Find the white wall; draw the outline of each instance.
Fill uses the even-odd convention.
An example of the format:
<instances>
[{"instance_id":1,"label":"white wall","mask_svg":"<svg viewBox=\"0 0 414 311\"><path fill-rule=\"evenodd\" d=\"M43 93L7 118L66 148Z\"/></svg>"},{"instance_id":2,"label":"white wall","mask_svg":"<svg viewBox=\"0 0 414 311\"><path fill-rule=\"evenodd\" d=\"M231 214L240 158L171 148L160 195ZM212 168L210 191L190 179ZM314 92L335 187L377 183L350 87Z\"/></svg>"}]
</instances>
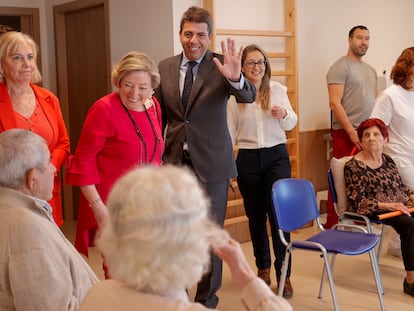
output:
<instances>
[{"instance_id":1,"label":"white wall","mask_svg":"<svg viewBox=\"0 0 414 311\"><path fill-rule=\"evenodd\" d=\"M414 26L412 15L414 11L414 1L410 0L310 0L297 0L299 91L300 130L304 131L330 127L327 87L325 80L326 73L332 63L341 56L346 54L348 46L348 32L353 26L361 24L368 27L371 36L370 47L364 59L376 69L378 74L382 75L383 70L387 70L387 78L396 59L404 48L414 45L414 37L412 33Z\"/></svg>"},{"instance_id":2,"label":"white wall","mask_svg":"<svg viewBox=\"0 0 414 311\"><path fill-rule=\"evenodd\" d=\"M179 38L179 31L180 23L182 15L189 7L194 6L202 6L203 1L201 0L172 0L173 4L173 15L174 13L173 20L173 25L174 47L174 54L178 54L181 53L182 49Z\"/></svg>"},{"instance_id":3,"label":"white wall","mask_svg":"<svg viewBox=\"0 0 414 311\"><path fill-rule=\"evenodd\" d=\"M389 74L396 59L404 48L414 45L414 38L412 34L414 23L412 16L414 9L414 0L409 0L340 0L297 0L297 37L299 108L299 131L307 131L330 128L330 113L325 76L328 69L335 60L346 54L348 46L348 32L353 26L361 24L369 28L371 36L370 48L364 60L373 66L381 77L383 70L387 72L386 76L389 84ZM283 30L284 21L283 0L228 0L224 1L216 0L215 14L217 28L234 29L240 29ZM244 37L235 37L238 46L254 43L261 45L265 50L273 52L283 50L283 40L277 41L260 38ZM271 65L275 69L283 69L283 61L276 61ZM219 50L219 41L226 38L216 37L216 50ZM230 12L238 13L231 16ZM186 1L192 3L198 1Z\"/></svg>"},{"instance_id":4,"label":"white wall","mask_svg":"<svg viewBox=\"0 0 414 311\"><path fill-rule=\"evenodd\" d=\"M405 47L414 46L414 38L412 34L414 23L412 16L414 9L414 0L297 0L298 71L299 107L299 130L304 131L329 128L329 110L325 75L330 65L347 51L347 35L350 28L358 24L364 24L369 28L371 35L371 45L364 59L376 69L380 76L385 69L388 75L397 57ZM155 0L147 1L125 0L109 0L110 20L111 59L114 64L127 50L136 49L146 52L157 61L163 58L181 51L178 34L181 15L191 5L202 5L202 0ZM224 1L216 0L216 27L221 28L231 28L283 30L283 0L228 0ZM36 7L40 9L41 44L44 85L54 91L56 90L56 73L53 31L53 5L69 2L72 0L1 0L1 6ZM262 41L263 47L270 51L276 51L281 48L281 43ZM238 43L243 45L253 43L251 38L236 38ZM284 64L277 62L271 65L277 69Z\"/></svg>"},{"instance_id":5,"label":"white wall","mask_svg":"<svg viewBox=\"0 0 414 311\"><path fill-rule=\"evenodd\" d=\"M284 31L284 13L283 6L284 0L256 0L253 4L251 0L230 0L221 2L216 0L215 10L214 14L216 18L215 23L216 28L227 29L261 30ZM284 52L284 38L259 37L239 36L234 37L237 47L244 46L251 44L256 44L260 46L265 50L269 52ZM280 59L278 60L272 60L272 70L284 70L284 64L285 60ZM216 37L215 44L217 53L221 51L220 41L225 40L227 36L221 35ZM237 18L229 18L229 12L234 11L237 6ZM283 83L285 79L274 78Z\"/></svg>"},{"instance_id":6,"label":"white wall","mask_svg":"<svg viewBox=\"0 0 414 311\"><path fill-rule=\"evenodd\" d=\"M145 1L127 0L109 0L109 17L110 31L111 59L113 64L117 62L127 52L133 50L138 50L147 54L157 62L169 55L174 54L174 46L173 39L176 32L173 23L174 18L172 1L158 0Z\"/></svg>"}]
</instances>

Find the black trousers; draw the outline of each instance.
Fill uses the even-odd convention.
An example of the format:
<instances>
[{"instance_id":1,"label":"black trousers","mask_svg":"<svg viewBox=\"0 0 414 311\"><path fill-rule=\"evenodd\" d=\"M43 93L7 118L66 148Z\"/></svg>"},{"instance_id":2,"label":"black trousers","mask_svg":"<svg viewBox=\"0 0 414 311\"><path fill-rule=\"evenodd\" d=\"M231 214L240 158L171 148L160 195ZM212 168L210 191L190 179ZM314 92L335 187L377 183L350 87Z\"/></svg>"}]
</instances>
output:
<instances>
[{"instance_id":1,"label":"black trousers","mask_svg":"<svg viewBox=\"0 0 414 311\"><path fill-rule=\"evenodd\" d=\"M414 271L414 220L413 216L409 217L406 215L400 215L392 218L384 219L383 222L384 224L392 226L395 230L400 236L401 244L401 249L403 260L404 266L406 271Z\"/></svg>"},{"instance_id":2,"label":"black trousers","mask_svg":"<svg viewBox=\"0 0 414 311\"><path fill-rule=\"evenodd\" d=\"M275 260L274 264L276 272L276 276L280 278L286 248L281 241L278 234L278 227L272 206L271 197L271 189L274 182L279 179L291 177L291 167L288 152L285 144L280 144L270 148L254 149L239 149L238 156L236 161L238 172L237 182L244 201L246 214L249 220L249 226L257 269L266 269L271 267L271 257L266 223L268 218L270 223ZM291 259L290 261L287 275L289 278L291 271ZM285 233L286 240L290 242L290 233Z\"/></svg>"},{"instance_id":3,"label":"black trousers","mask_svg":"<svg viewBox=\"0 0 414 311\"><path fill-rule=\"evenodd\" d=\"M211 252L210 269L202 278L198 283L195 297L195 301L200 303L209 308L215 309L218 303L219 299L216 292L220 289L222 282L222 260ZM200 182L210 200L211 206L211 218L221 227L223 227L226 213L228 196L228 180L226 180L215 182L204 182L199 179ZM183 158L183 164L194 170L189 154L186 153Z\"/></svg>"}]
</instances>

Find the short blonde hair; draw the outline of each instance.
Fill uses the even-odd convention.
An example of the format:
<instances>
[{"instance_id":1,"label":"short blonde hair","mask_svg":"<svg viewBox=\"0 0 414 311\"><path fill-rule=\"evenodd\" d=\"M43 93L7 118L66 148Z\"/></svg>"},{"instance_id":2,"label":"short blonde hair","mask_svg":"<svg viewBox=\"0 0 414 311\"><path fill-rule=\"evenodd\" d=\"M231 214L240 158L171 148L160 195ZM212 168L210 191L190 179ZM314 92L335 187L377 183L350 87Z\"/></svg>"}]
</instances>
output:
<instances>
[{"instance_id":1,"label":"short blonde hair","mask_svg":"<svg viewBox=\"0 0 414 311\"><path fill-rule=\"evenodd\" d=\"M209 217L209 201L206 196L193 173L186 168L169 165L159 167L153 166L139 167L129 172L118 180L110 193L107 203L110 214L110 221L103 227L98 245L103 253L111 278L117 279L122 281L135 290L154 293L164 293L172 289L182 289L189 288L198 282L207 270L210 260L210 245L220 241L224 243L229 239L226 232L218 227Z\"/></svg>"},{"instance_id":2,"label":"short blonde hair","mask_svg":"<svg viewBox=\"0 0 414 311\"><path fill-rule=\"evenodd\" d=\"M124 55L120 61L113 67L111 75L111 81L114 86L119 88L122 78L128 73L134 71L141 71L148 72L151 77L151 85L153 89L157 88L160 83L160 75L157 67L154 61L150 57L145 54L141 52L135 51L131 51Z\"/></svg>"},{"instance_id":3,"label":"short blonde hair","mask_svg":"<svg viewBox=\"0 0 414 311\"><path fill-rule=\"evenodd\" d=\"M41 83L42 79L40 72L37 66L37 58L39 50L38 46L34 40L27 34L21 32L13 31L8 32L4 33L0 36L0 65L2 66L5 57L6 57L17 52L18 48L22 45L27 45L33 50L35 70L33 74L31 83ZM4 82L4 73L2 68L0 76L0 82Z\"/></svg>"}]
</instances>

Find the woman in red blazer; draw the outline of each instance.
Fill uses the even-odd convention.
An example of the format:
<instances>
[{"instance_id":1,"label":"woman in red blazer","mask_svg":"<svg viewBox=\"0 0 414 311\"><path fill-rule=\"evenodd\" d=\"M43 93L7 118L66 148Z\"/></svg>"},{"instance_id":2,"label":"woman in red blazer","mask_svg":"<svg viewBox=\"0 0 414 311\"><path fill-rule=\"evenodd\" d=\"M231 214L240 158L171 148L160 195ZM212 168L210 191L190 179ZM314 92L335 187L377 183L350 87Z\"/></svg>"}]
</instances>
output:
<instances>
[{"instance_id":1,"label":"woman in red blazer","mask_svg":"<svg viewBox=\"0 0 414 311\"><path fill-rule=\"evenodd\" d=\"M13 128L20 128L32 131L43 137L47 142L51 155L51 161L58 172L70 153L69 139L57 97L50 91L35 84L41 82L41 76L36 64L36 60L38 53L38 46L30 36L19 32L11 31L0 35L0 132ZM53 194L53 198L49 202L53 211L53 218L60 228L63 223L63 218L60 194L60 183L58 174L56 174Z\"/></svg>"}]
</instances>

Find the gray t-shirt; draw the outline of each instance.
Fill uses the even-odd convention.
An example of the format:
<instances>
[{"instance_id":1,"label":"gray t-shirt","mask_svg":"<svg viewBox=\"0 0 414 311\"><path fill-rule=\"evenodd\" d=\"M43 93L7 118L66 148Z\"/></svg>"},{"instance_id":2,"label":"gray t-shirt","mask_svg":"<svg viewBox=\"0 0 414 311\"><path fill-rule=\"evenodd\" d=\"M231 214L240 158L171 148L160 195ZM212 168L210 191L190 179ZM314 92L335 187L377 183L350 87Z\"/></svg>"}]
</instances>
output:
<instances>
[{"instance_id":1,"label":"gray t-shirt","mask_svg":"<svg viewBox=\"0 0 414 311\"><path fill-rule=\"evenodd\" d=\"M370 117L371 112L374 106L377 89L377 74L374 68L364 62L358 63L353 61L346 56L343 56L332 65L327 74L326 77L327 84L344 84L344 91L341 103L350 121L354 128L357 128L361 122ZM332 129L341 129L342 127L336 119L334 115L332 115Z\"/></svg>"}]
</instances>

